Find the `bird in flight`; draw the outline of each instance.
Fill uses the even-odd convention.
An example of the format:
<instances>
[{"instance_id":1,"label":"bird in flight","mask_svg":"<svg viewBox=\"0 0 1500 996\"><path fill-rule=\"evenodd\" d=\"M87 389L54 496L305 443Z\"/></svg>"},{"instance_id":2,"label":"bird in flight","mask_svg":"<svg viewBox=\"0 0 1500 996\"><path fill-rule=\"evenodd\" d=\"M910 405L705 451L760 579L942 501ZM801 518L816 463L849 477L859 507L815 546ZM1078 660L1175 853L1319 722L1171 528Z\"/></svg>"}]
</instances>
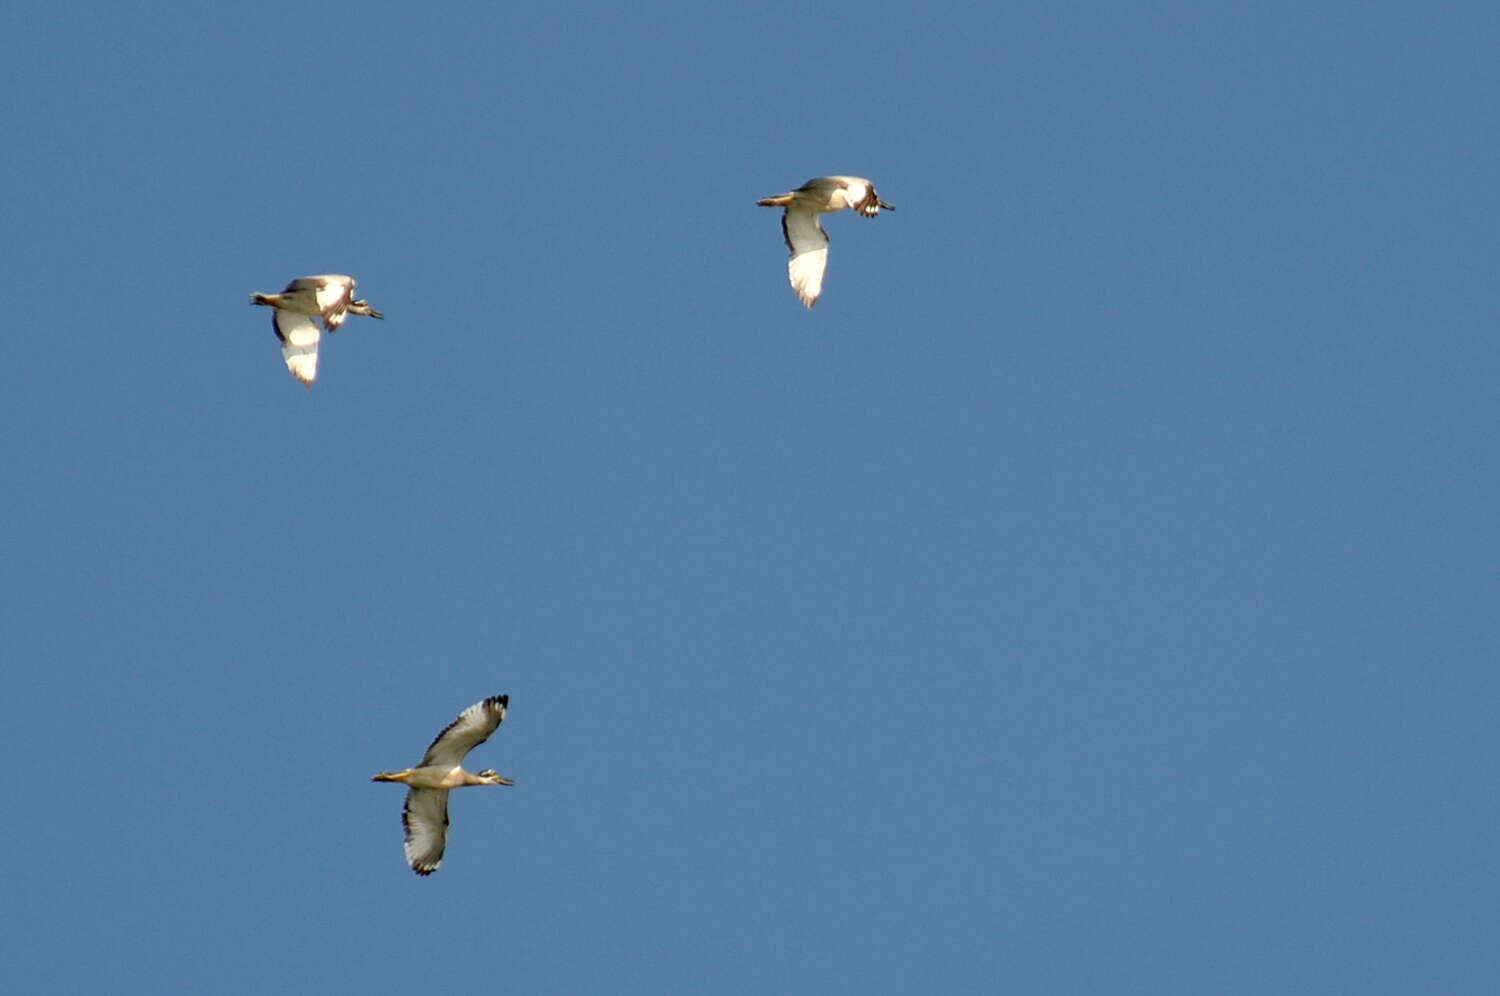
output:
<instances>
[{"instance_id":1,"label":"bird in flight","mask_svg":"<svg viewBox=\"0 0 1500 996\"><path fill-rule=\"evenodd\" d=\"M327 274L303 277L292 280L280 294L252 293L251 304L273 307L273 329L281 342L284 360L293 376L310 388L316 378L320 332L316 319L322 319L324 330L335 333L350 313L383 319L384 315L365 301L354 297L356 281L349 275Z\"/></svg>"},{"instance_id":2,"label":"bird in flight","mask_svg":"<svg viewBox=\"0 0 1500 996\"><path fill-rule=\"evenodd\" d=\"M505 719L508 703L508 694L488 698L470 706L437 735L417 767L377 773L372 780L403 783L409 786L403 813L405 857L416 875L425 876L437 870L444 854L448 825L448 794L452 788L473 785L513 785L514 781L490 769L474 773L464 770L462 760L475 747L485 742Z\"/></svg>"},{"instance_id":3,"label":"bird in flight","mask_svg":"<svg viewBox=\"0 0 1500 996\"><path fill-rule=\"evenodd\" d=\"M869 218L875 217L881 209L894 210L894 206L881 199L868 179L852 176L836 175L811 179L795 190L761 199L757 202L760 206L785 207L782 223L785 240L790 252L788 268L789 280L798 297L808 308L812 308L821 294L823 277L826 268L829 239L820 222L820 215L849 208Z\"/></svg>"}]
</instances>

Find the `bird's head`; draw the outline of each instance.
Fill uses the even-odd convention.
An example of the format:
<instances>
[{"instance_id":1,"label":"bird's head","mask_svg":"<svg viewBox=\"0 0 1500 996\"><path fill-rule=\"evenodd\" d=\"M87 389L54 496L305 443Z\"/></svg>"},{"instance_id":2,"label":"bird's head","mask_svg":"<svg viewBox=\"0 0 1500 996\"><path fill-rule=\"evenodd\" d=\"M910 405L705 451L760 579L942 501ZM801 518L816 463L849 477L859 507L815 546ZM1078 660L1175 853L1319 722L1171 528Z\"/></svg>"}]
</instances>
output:
<instances>
[{"instance_id":1,"label":"bird's head","mask_svg":"<svg viewBox=\"0 0 1500 996\"><path fill-rule=\"evenodd\" d=\"M385 317L382 313L375 309L364 299L355 300L349 305L348 310L355 314L381 319Z\"/></svg>"},{"instance_id":2,"label":"bird's head","mask_svg":"<svg viewBox=\"0 0 1500 996\"><path fill-rule=\"evenodd\" d=\"M513 780L507 777L500 775L495 769L488 769L479 772L477 776L484 784L512 786L515 784Z\"/></svg>"}]
</instances>

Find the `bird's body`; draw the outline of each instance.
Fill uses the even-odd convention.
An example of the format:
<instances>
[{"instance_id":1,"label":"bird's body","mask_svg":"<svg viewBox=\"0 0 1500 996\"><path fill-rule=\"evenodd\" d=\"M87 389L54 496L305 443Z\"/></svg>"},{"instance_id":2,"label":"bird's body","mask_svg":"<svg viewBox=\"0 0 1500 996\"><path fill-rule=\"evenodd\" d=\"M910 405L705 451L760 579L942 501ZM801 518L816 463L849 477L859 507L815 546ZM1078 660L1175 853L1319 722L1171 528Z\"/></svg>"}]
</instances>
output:
<instances>
[{"instance_id":1,"label":"bird's body","mask_svg":"<svg viewBox=\"0 0 1500 996\"><path fill-rule=\"evenodd\" d=\"M385 317L367 302L354 297L356 280L348 275L326 274L299 278L290 282L280 294L252 293L251 304L273 307L273 329L282 344L283 357L291 374L309 388L316 378L318 352L321 336L318 319L329 333L337 331L349 313L378 318Z\"/></svg>"},{"instance_id":2,"label":"bird's body","mask_svg":"<svg viewBox=\"0 0 1500 996\"><path fill-rule=\"evenodd\" d=\"M508 705L508 695L490 697L467 708L439 734L427 750L418 766L376 774L372 780L398 782L409 786L403 813L406 859L417 875L429 875L440 866L446 843L448 793L453 788L474 785L514 785L513 781L490 769L476 773L467 771L462 766L463 759L472 749L485 741L504 720Z\"/></svg>"},{"instance_id":3,"label":"bird's body","mask_svg":"<svg viewBox=\"0 0 1500 996\"><path fill-rule=\"evenodd\" d=\"M383 781L398 781L414 788L446 790L468 785L499 784L467 771L460 766L430 765L410 769L397 773L380 773L372 780Z\"/></svg>"},{"instance_id":4,"label":"bird's body","mask_svg":"<svg viewBox=\"0 0 1500 996\"><path fill-rule=\"evenodd\" d=\"M757 203L761 206L781 207L785 209L782 221L784 235L790 254L788 266L789 281L800 300L810 309L821 295L823 277L826 269L829 239L821 224L820 214L852 209L866 217L875 218L881 209L894 210L892 205L880 199L871 181L861 177L837 175L811 179L793 191L760 199Z\"/></svg>"}]
</instances>

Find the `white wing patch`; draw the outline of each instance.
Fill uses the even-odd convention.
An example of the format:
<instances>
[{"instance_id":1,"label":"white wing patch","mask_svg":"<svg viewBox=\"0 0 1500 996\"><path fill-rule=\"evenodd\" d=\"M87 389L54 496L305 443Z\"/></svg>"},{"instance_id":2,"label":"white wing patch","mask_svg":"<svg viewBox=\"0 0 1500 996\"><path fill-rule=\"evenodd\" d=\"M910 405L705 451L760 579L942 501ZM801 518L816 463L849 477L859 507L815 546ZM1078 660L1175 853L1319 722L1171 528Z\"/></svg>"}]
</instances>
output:
<instances>
[{"instance_id":1,"label":"white wing patch","mask_svg":"<svg viewBox=\"0 0 1500 996\"><path fill-rule=\"evenodd\" d=\"M316 321L310 316L280 309L273 311L273 326L282 344L283 357L291 374L306 386L311 387L317 375L318 352L321 334Z\"/></svg>"},{"instance_id":2,"label":"white wing patch","mask_svg":"<svg viewBox=\"0 0 1500 996\"><path fill-rule=\"evenodd\" d=\"M851 177L842 178L846 185L842 195L844 207L855 209L869 197L870 188L868 183L860 179Z\"/></svg>"},{"instance_id":3,"label":"white wing patch","mask_svg":"<svg viewBox=\"0 0 1500 996\"><path fill-rule=\"evenodd\" d=\"M438 869L445 850L448 821L448 790L412 788L408 792L403 813L403 826L405 830L405 856L410 867L419 875L428 875Z\"/></svg>"},{"instance_id":4,"label":"white wing patch","mask_svg":"<svg viewBox=\"0 0 1500 996\"><path fill-rule=\"evenodd\" d=\"M809 308L813 307L821 293L823 277L826 267L829 238L821 226L818 212L804 209L788 208L783 217L784 235L791 254L788 266L789 280L800 300Z\"/></svg>"},{"instance_id":5,"label":"white wing patch","mask_svg":"<svg viewBox=\"0 0 1500 996\"><path fill-rule=\"evenodd\" d=\"M806 307L813 308L821 293L822 282L827 260L827 249L823 248L792 257L788 264L789 280L796 294Z\"/></svg>"},{"instance_id":6,"label":"white wing patch","mask_svg":"<svg viewBox=\"0 0 1500 996\"><path fill-rule=\"evenodd\" d=\"M352 279L339 275L326 275L315 279L322 281L316 293L317 306L324 312L337 308L342 309L352 297L352 292L354 283Z\"/></svg>"}]
</instances>

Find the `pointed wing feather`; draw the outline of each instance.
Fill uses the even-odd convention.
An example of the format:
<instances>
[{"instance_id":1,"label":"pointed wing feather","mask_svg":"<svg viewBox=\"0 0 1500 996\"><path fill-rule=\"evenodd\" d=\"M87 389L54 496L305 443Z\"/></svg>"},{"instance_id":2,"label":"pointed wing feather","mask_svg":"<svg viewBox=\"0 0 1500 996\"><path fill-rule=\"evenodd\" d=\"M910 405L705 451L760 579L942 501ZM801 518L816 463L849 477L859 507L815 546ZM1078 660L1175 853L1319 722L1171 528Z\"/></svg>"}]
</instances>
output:
<instances>
[{"instance_id":1,"label":"pointed wing feather","mask_svg":"<svg viewBox=\"0 0 1500 996\"><path fill-rule=\"evenodd\" d=\"M316 378L320 332L317 324L310 316L278 309L273 311L273 328L282 344L282 353L287 366L292 375L309 388Z\"/></svg>"},{"instance_id":2,"label":"pointed wing feather","mask_svg":"<svg viewBox=\"0 0 1500 996\"><path fill-rule=\"evenodd\" d=\"M508 694L489 698L468 707L436 737L425 753L420 766L455 766L461 764L464 758L473 748L486 741L504 720L508 704Z\"/></svg>"},{"instance_id":3,"label":"pointed wing feather","mask_svg":"<svg viewBox=\"0 0 1500 996\"><path fill-rule=\"evenodd\" d=\"M789 208L785 211L782 221L785 240L791 254L788 266L789 280L800 300L810 309L821 294L822 280L826 268L829 237L821 226L818 211Z\"/></svg>"},{"instance_id":4,"label":"pointed wing feather","mask_svg":"<svg viewBox=\"0 0 1500 996\"><path fill-rule=\"evenodd\" d=\"M445 790L412 788L407 793L402 820L405 833L404 844L406 860L416 874L426 876L438 869L444 853L449 822L447 808L449 791Z\"/></svg>"}]
</instances>

